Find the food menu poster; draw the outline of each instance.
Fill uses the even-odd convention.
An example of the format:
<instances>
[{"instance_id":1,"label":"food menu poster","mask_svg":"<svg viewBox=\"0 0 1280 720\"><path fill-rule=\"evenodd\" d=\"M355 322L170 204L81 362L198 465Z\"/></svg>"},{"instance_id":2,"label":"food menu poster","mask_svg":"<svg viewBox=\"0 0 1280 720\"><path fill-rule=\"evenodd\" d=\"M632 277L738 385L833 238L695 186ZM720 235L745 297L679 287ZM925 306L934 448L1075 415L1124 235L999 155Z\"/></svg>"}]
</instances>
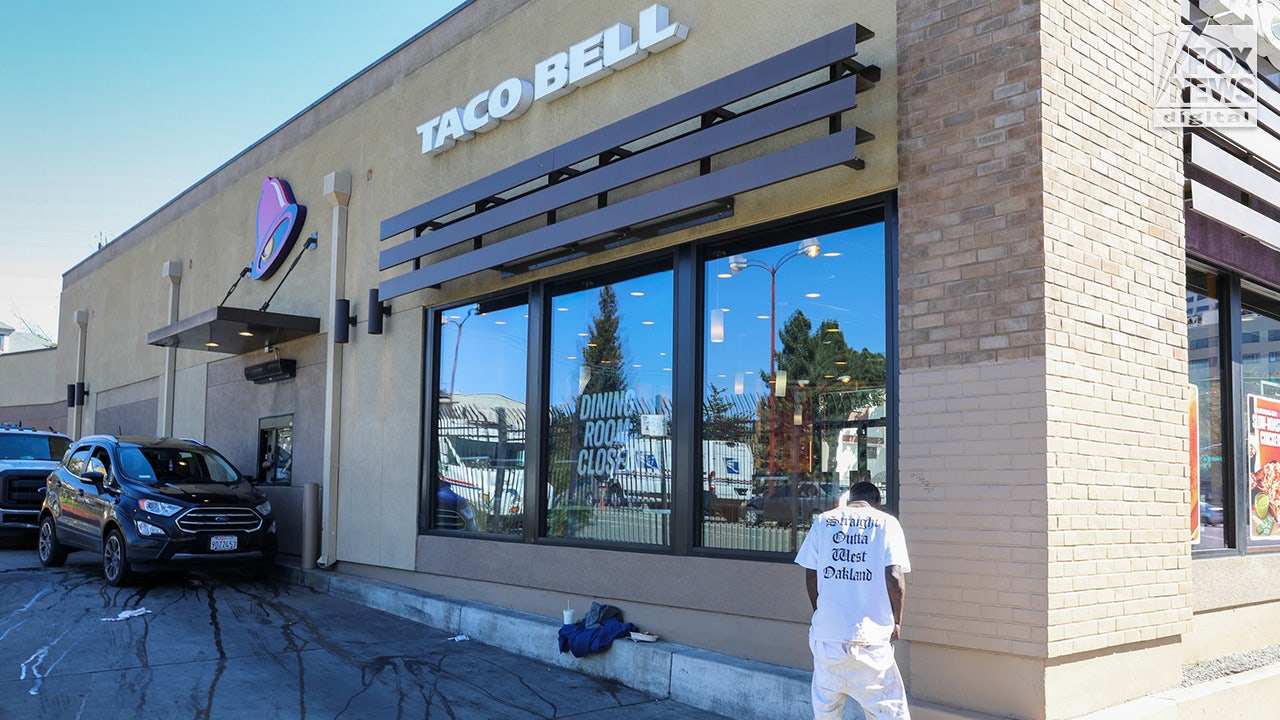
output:
<instances>
[{"instance_id":1,"label":"food menu poster","mask_svg":"<svg viewBox=\"0 0 1280 720\"><path fill-rule=\"evenodd\" d=\"M1249 395L1248 471L1250 476L1249 523L1251 539L1280 539L1280 528L1277 523L1277 518L1280 513L1280 400L1256 395Z\"/></svg>"},{"instance_id":2,"label":"food menu poster","mask_svg":"<svg viewBox=\"0 0 1280 720\"><path fill-rule=\"evenodd\" d=\"M1198 386L1191 384L1189 388L1189 409L1188 420L1190 440L1189 479L1191 504L1190 509L1190 518L1191 541L1192 545L1198 545L1201 539L1200 530L1200 516L1199 449Z\"/></svg>"}]
</instances>

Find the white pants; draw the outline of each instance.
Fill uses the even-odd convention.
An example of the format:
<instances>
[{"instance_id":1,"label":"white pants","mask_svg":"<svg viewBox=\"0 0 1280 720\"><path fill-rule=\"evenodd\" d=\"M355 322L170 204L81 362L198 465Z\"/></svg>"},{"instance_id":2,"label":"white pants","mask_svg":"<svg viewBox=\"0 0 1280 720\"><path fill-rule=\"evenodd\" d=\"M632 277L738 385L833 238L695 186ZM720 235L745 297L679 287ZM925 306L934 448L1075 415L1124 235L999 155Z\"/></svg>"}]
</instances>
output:
<instances>
[{"instance_id":1,"label":"white pants","mask_svg":"<svg viewBox=\"0 0 1280 720\"><path fill-rule=\"evenodd\" d=\"M851 698L862 707L868 720L910 720L910 715L906 703L905 690L895 661L892 645L877 646L816 640L810 639L810 646L814 659L814 667L811 691L815 720L841 720L846 698Z\"/></svg>"}]
</instances>

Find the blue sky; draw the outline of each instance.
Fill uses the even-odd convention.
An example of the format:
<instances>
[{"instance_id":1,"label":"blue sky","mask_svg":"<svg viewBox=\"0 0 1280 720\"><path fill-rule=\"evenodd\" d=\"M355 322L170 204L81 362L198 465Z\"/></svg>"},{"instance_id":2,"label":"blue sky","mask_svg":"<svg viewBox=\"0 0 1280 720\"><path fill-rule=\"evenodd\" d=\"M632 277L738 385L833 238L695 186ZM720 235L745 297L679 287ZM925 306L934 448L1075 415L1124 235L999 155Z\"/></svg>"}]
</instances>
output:
<instances>
[{"instance_id":1,"label":"blue sky","mask_svg":"<svg viewBox=\"0 0 1280 720\"><path fill-rule=\"evenodd\" d=\"M112 240L256 141L459 5L461 0L364 0L358 3L329 0L195 3L136 0L121 3L15 0L5 3L4 23L0 23L0 108L0 321L23 330L23 320L56 338L61 275L96 250L99 240Z\"/></svg>"}]
</instances>

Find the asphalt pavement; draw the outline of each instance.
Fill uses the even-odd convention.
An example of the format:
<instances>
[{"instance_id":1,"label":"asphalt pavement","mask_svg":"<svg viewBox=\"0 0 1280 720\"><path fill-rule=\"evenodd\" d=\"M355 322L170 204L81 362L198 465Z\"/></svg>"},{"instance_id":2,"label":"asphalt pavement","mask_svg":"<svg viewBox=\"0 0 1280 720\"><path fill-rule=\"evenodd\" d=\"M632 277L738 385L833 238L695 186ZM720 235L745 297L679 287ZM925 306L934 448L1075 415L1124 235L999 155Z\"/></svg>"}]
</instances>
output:
<instances>
[{"instance_id":1,"label":"asphalt pavement","mask_svg":"<svg viewBox=\"0 0 1280 720\"><path fill-rule=\"evenodd\" d=\"M64 568L43 569L36 558L33 540L0 539L0 718L58 718L62 720L125 718L192 718L196 720L286 718L509 720L533 718L578 718L592 720L710 720L721 717L674 701L658 699L620 684L545 664L469 640L453 640L447 633L285 581L277 574L253 577L238 573L161 573L145 576L135 587L113 588L102 581L99 556L73 552Z\"/></svg>"}]
</instances>

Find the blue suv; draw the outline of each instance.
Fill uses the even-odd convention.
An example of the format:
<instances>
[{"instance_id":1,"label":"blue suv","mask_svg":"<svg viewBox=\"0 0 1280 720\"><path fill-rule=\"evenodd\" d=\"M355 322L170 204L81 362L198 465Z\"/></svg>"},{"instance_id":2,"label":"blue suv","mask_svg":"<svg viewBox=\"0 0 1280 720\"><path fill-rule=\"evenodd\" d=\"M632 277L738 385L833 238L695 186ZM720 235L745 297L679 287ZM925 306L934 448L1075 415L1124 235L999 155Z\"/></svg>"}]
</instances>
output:
<instances>
[{"instance_id":1,"label":"blue suv","mask_svg":"<svg viewBox=\"0 0 1280 720\"><path fill-rule=\"evenodd\" d=\"M276 525L268 499L216 451L198 442L169 438L97 435L85 437L73 444L58 467L47 478L38 531L38 556L44 567L61 567L70 551L80 550L101 553L104 577L110 585L126 585L136 571L200 564L219 566L274 564L278 546Z\"/></svg>"}]
</instances>

